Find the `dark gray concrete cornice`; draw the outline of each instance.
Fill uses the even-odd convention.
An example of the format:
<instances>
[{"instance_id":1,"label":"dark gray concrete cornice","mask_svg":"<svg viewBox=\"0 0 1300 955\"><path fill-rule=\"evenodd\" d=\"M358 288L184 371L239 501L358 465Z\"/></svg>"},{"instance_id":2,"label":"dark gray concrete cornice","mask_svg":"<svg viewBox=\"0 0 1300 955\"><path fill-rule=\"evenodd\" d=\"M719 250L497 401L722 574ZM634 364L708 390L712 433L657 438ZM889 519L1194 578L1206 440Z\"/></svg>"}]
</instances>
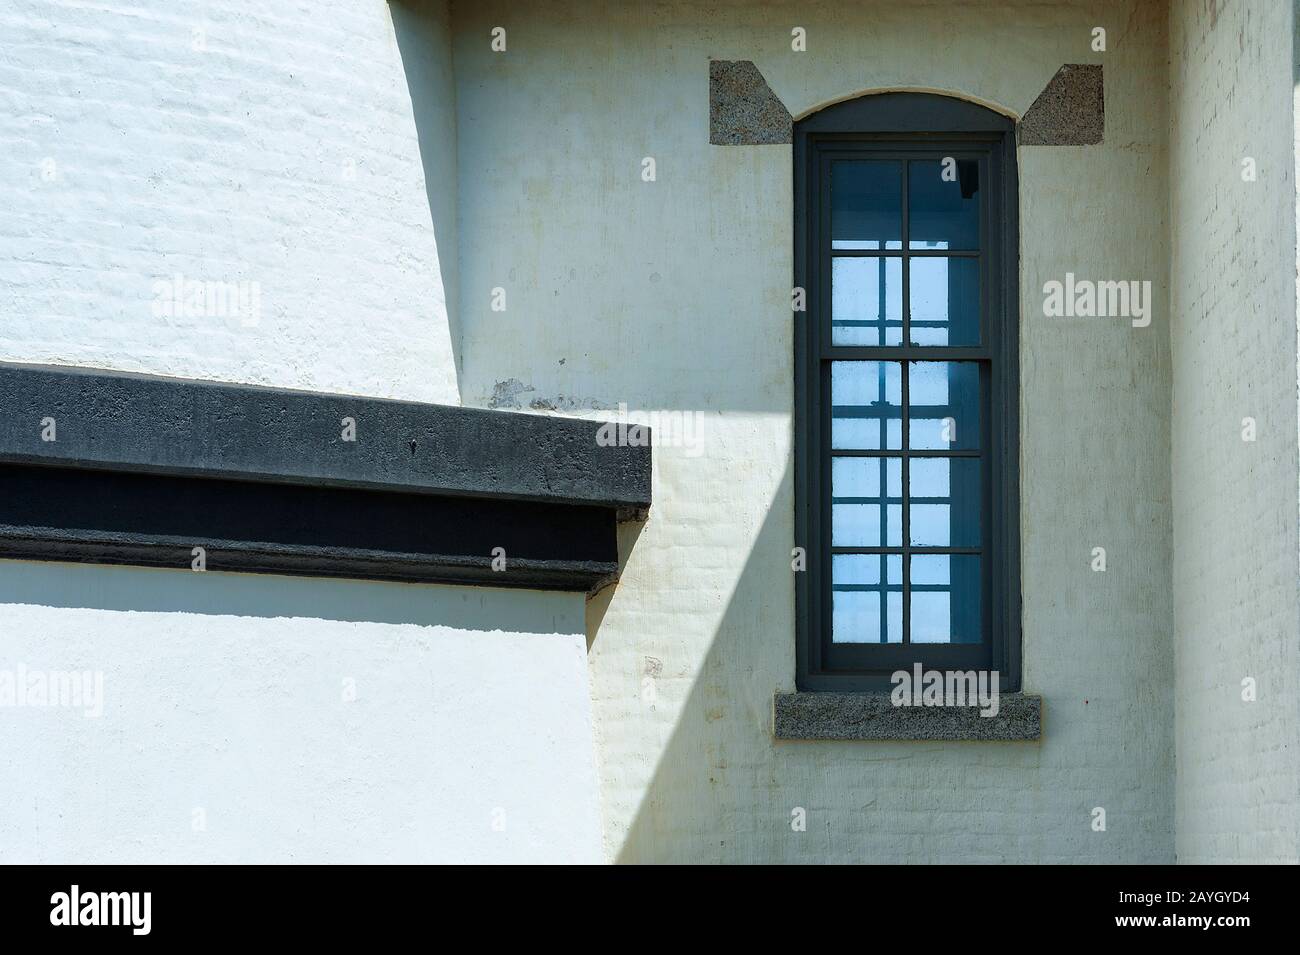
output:
<instances>
[{"instance_id":1,"label":"dark gray concrete cornice","mask_svg":"<svg viewBox=\"0 0 1300 955\"><path fill-rule=\"evenodd\" d=\"M651 503L649 443L601 444L595 421L69 368L0 364L0 557L190 567L195 548L202 548L207 569L592 591L617 577L616 523L622 517L643 515ZM343 439L353 425L356 441Z\"/></svg>"},{"instance_id":2,"label":"dark gray concrete cornice","mask_svg":"<svg viewBox=\"0 0 1300 955\"><path fill-rule=\"evenodd\" d=\"M0 463L32 463L424 493L434 493L645 509L650 505L650 447L601 447L595 439L601 422L472 408L142 375L85 368L0 364ZM57 441L43 442L41 420L55 418ZM355 420L356 441L342 440L343 418Z\"/></svg>"}]
</instances>

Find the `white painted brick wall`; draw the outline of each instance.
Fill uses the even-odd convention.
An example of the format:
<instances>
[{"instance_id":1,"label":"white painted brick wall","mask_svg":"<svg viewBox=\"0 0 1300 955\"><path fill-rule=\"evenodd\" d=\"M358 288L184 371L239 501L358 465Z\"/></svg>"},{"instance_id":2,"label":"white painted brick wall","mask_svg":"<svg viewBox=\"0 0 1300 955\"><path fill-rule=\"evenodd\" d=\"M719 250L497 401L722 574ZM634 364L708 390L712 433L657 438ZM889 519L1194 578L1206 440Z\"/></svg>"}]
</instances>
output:
<instances>
[{"instance_id":1,"label":"white painted brick wall","mask_svg":"<svg viewBox=\"0 0 1300 955\"><path fill-rule=\"evenodd\" d=\"M601 853L581 594L4 561L0 566L0 681L20 670L101 673L101 707L0 705L0 863L240 863L597 862Z\"/></svg>"},{"instance_id":2,"label":"white painted brick wall","mask_svg":"<svg viewBox=\"0 0 1300 955\"><path fill-rule=\"evenodd\" d=\"M1296 858L1296 377L1290 13L1268 4L1087 2L793 4L786 1L620 7L572 0L542 10L491 1L423 15L379 0L109 4L11 0L0 15L0 357L456 402L458 346L467 404L521 387L524 401L590 415L617 405L700 413L704 449L657 448L654 510L645 528L625 527L626 575L586 608L607 857L627 861L1167 861L1179 859ZM770 737L771 692L793 688L789 149L708 146L707 58L752 58L796 115L870 88L940 88L1023 112L1063 62L1103 62L1107 73L1104 145L1021 150L1025 688L1047 699L1042 744L780 743ZM364 646L380 647L375 677L403 681L431 645L389 621L290 620L254 581L228 585L263 612L255 628L192 595L172 612L156 572L85 569L6 576L4 621L24 634L9 650L107 657L122 686L167 665L112 657L114 630L141 653L149 634L212 642L214 674L252 632L271 671L301 661L322 645L365 664ZM318 800L391 858L439 845L431 828L407 845L365 807L395 785L413 808L435 778L363 758L368 789L325 734L311 737L318 763L342 788ZM1151 280L1157 294L1152 327L1041 318L1041 284L1065 274ZM179 272L191 279L259 282L261 322L156 318L153 281ZM571 694L528 718L566 731L533 746L503 719L492 778L506 779L558 739L561 771L582 782L583 703ZM40 810L12 791L2 803L22 806L0 838L12 858L68 858L96 841L94 826L48 832L63 805L89 811L72 791ZM538 800L559 808L515 847L586 846L595 809L542 774ZM556 637L492 703L536 688L538 671L569 694L572 620L520 597ZM123 851L153 858L168 836L132 815L165 789L161 770L144 800L120 796L101 820L125 820ZM105 780L114 772L92 746L54 734L43 765L52 778L84 756ZM268 713L255 672L232 695L234 713ZM197 757L175 740L155 739L182 773ZM1247 673L1260 679L1261 702L1241 707L1236 687ZM1248 150L1259 158L1260 182L1240 183L1237 161ZM406 617L428 620L417 591L401 589ZM1240 417L1256 416L1261 440L1239 444ZM1088 571L1091 547L1108 547L1108 573ZM508 27L509 53L491 53L489 30ZM792 25L808 28L808 53L789 51ZM792 807L809 809L808 833L790 832ZM1088 49L1094 25L1108 28L1108 53ZM1108 832L1091 832L1089 809L1107 807ZM489 310L492 287L508 290L508 312ZM658 182L640 182L645 155L657 157ZM121 759L139 758L129 737L112 737ZM206 727L193 699L180 701L187 720ZM407 758L441 738L415 735ZM449 685L468 688L472 662ZM455 96L447 44L455 33Z\"/></svg>"},{"instance_id":3,"label":"white painted brick wall","mask_svg":"<svg viewBox=\"0 0 1300 955\"><path fill-rule=\"evenodd\" d=\"M398 12L405 33L396 35L385 0L306 0L269 4L230 0L90 4L63 0L11 0L0 12L0 359L100 366L165 374L458 403L458 393L440 268L455 269L454 202L440 208L455 179L453 127L423 129L426 159L434 166L434 204L447 225L435 239L416 124L398 40L445 30L434 9L427 20ZM156 318L153 281L177 274L203 281L260 283L260 321L255 328L219 316ZM417 90L419 97L451 104L449 62L445 89ZM436 128L436 109L423 119Z\"/></svg>"},{"instance_id":4,"label":"white painted brick wall","mask_svg":"<svg viewBox=\"0 0 1300 955\"><path fill-rule=\"evenodd\" d=\"M454 104L447 17L437 4L390 8L381 0L89 3L17 0L0 4L0 360L61 363L454 403L459 401L446 300L454 299L456 261ZM60 707L0 707L0 862L591 862L601 855L582 595L0 561L0 681L20 671L94 671L103 675L103 713L94 719ZM194 280L259 282L261 315L255 327L215 316L163 319L153 315L153 282L177 273Z\"/></svg>"},{"instance_id":5,"label":"white painted brick wall","mask_svg":"<svg viewBox=\"0 0 1300 955\"><path fill-rule=\"evenodd\" d=\"M1173 411L1172 441L1177 749L1177 853L1182 863L1300 860L1300 755L1297 689L1300 684L1300 599L1297 595L1297 401L1295 150L1292 96L1293 16L1289 0L1173 4L1171 26L1171 179ZM1258 702L1242 702L1240 681L1249 676L1258 682ZM1257 441L1242 441L1242 418L1257 420ZM1242 159L1256 160L1257 181L1242 181Z\"/></svg>"},{"instance_id":6,"label":"white painted brick wall","mask_svg":"<svg viewBox=\"0 0 1300 955\"><path fill-rule=\"evenodd\" d=\"M486 402L513 378L539 406L690 410L702 416L702 448L658 447L650 522L627 533L630 556L621 583L591 606L591 664L609 858L627 861L1173 861L1172 650L1170 646L1166 173L1166 9L1154 3L723 3L601 4L575 1L540 7L486 1L457 8L454 24L458 104L465 401ZM772 692L794 688L791 310L791 149L708 145L708 58L751 58L795 114L871 88L947 89L1023 112L1064 62L1104 62L1107 79L1106 141L1102 146L1022 149L1025 688L1047 699L1042 744L776 743L771 736ZM1133 330L1126 320L1043 319L1041 285L1071 269L1081 277L1151 279L1156 295L1152 327ZM1091 546L1108 546L1110 572L1089 571ZM510 292L507 312L489 310L489 290L499 284ZM1108 27L1109 53L1090 52L1091 29ZM508 52L490 52L492 26L508 28ZM790 28L807 28L808 52L790 51ZM1107 807L1108 832L1091 832L1092 807ZM793 807L808 808L808 832L790 831ZM657 182L640 181L644 156L657 158Z\"/></svg>"}]
</instances>

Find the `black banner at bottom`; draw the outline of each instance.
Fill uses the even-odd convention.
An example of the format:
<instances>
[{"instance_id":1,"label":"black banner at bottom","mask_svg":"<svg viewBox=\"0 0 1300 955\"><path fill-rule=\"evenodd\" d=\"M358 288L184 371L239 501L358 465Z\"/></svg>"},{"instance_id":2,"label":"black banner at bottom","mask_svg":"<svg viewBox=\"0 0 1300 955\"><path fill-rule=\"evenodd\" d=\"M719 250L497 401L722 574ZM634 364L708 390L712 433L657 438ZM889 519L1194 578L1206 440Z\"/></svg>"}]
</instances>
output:
<instances>
[{"instance_id":1,"label":"black banner at bottom","mask_svg":"<svg viewBox=\"0 0 1300 955\"><path fill-rule=\"evenodd\" d=\"M0 915L6 940L56 941L60 935L91 944L278 939L340 941L408 937L410 933L485 907L505 906L512 914L505 924L522 926L533 908L552 925L558 912L556 895L504 890L497 872L490 890L463 872L456 890L436 885L446 877L407 867L11 867L0 871L7 884L0 894ZM873 941L893 934L914 940L928 926L948 936L956 925L998 925L1000 938L1014 937L1014 921L1066 938L1112 936L1187 938L1194 933L1226 943L1256 929L1284 930L1282 903L1295 879L1288 867L1111 867L1055 866L1008 872L972 867L959 880L930 867L907 875L879 866L847 873L800 873L798 890L791 883L788 906L781 905L782 888L763 887L769 920L777 909L795 917L808 898L807 883L823 881L840 898L847 891L858 900L855 910L870 917ZM655 909L654 896L703 909L705 899L687 901L681 892L642 882L642 876L599 903L605 919ZM768 876L784 882L796 878L787 867ZM742 882L728 886L727 898L746 892ZM751 908L741 905L725 919L730 923Z\"/></svg>"}]
</instances>

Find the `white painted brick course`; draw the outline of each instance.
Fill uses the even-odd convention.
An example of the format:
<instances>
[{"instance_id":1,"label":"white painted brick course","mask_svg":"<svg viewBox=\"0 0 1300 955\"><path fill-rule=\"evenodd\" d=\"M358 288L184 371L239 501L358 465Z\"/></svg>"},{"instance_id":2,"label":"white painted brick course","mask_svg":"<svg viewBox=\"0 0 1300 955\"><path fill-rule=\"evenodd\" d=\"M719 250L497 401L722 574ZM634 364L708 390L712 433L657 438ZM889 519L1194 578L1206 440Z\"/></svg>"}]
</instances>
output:
<instances>
[{"instance_id":1,"label":"white painted brick course","mask_svg":"<svg viewBox=\"0 0 1300 955\"><path fill-rule=\"evenodd\" d=\"M1173 383L1172 447L1177 745L1177 852L1180 863L1300 861L1300 755L1297 714L1300 665L1300 598L1297 586L1297 400L1295 144L1292 94L1293 16L1290 2L1173 4L1171 22L1171 224L1174 302L1172 319ZM1243 703L1241 681L1248 676L1258 681L1258 701ZM1248 156L1256 161L1257 181L1243 182L1241 162ZM1257 420L1257 441L1242 441L1242 418Z\"/></svg>"},{"instance_id":2,"label":"white painted brick course","mask_svg":"<svg viewBox=\"0 0 1300 955\"><path fill-rule=\"evenodd\" d=\"M703 454L657 448L654 505L617 588L593 604L590 654L609 859L625 861L1045 861L1167 862L1173 859L1172 649L1170 644L1166 171L1166 9L1151 3L750 3L625 5L574 2L537 7L487 2L457 8L454 26L458 108L465 401L485 404L512 377L531 389L524 401L700 411L708 425ZM949 91L1024 111L1064 62L1105 62L1107 97L1106 143L1099 146L1021 150L1025 688L1047 699L1042 744L778 743L771 738L772 691L794 688L792 537L791 149L708 145L708 58L752 59L795 115L869 89L908 87ZM1151 328L1133 330L1126 321L1043 319L1041 284L1069 270L1097 278L1151 279L1157 296ZM1108 546L1111 571L1096 575L1087 568L1092 545ZM1091 27L1109 27L1109 53L1090 53ZM507 26L508 53L489 51L491 26ZM509 288L508 312L489 311L489 289ZM808 53L790 52L790 28L808 29ZM1109 831L1092 833L1089 810L1107 807ZM793 807L809 809L807 833L790 831ZM642 157L657 158L657 182L640 181ZM647 658L662 666L646 697Z\"/></svg>"},{"instance_id":3,"label":"white painted brick course","mask_svg":"<svg viewBox=\"0 0 1300 955\"><path fill-rule=\"evenodd\" d=\"M239 0L91 4L56 0L18 0L0 10L0 360L90 365L156 373L457 403L456 377L440 267L455 270L453 223L435 240L412 102L388 5L380 0L262 4ZM256 328L218 317L167 319L153 315L154 281L177 274L203 281L260 283L261 315ZM429 130L438 189L454 190L454 148L433 148L454 129ZM398 13L411 33L422 21ZM434 12L428 32L441 28Z\"/></svg>"}]
</instances>

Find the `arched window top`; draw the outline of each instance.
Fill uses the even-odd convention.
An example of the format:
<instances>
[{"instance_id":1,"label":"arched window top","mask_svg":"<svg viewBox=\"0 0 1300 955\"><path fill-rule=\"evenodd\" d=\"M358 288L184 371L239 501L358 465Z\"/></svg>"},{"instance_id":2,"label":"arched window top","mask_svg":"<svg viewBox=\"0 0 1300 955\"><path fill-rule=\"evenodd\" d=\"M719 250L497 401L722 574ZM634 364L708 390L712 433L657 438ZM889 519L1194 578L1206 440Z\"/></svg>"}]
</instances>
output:
<instances>
[{"instance_id":1,"label":"arched window top","mask_svg":"<svg viewBox=\"0 0 1300 955\"><path fill-rule=\"evenodd\" d=\"M806 116L796 123L796 129L805 133L840 132L866 133L973 132L1007 132L1014 129L1015 122L1013 118L971 101L942 94L918 92L883 92L866 94L830 105Z\"/></svg>"}]
</instances>

